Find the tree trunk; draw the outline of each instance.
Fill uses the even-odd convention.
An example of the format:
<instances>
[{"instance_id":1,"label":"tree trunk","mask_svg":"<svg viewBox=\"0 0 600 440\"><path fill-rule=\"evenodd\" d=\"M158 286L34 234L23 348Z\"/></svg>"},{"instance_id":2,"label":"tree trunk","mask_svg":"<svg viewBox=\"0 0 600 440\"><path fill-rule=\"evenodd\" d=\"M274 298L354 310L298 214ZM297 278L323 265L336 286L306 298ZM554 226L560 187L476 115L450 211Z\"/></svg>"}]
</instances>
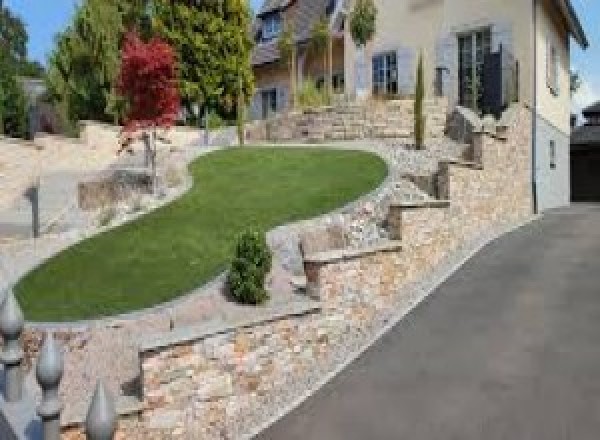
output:
<instances>
[{"instance_id":1,"label":"tree trunk","mask_svg":"<svg viewBox=\"0 0 600 440\"><path fill-rule=\"evenodd\" d=\"M205 105L204 108L203 116L204 122L204 144L207 145L209 144L209 128L208 124L209 120L209 114L208 105Z\"/></svg>"},{"instance_id":2,"label":"tree trunk","mask_svg":"<svg viewBox=\"0 0 600 440\"><path fill-rule=\"evenodd\" d=\"M4 92L1 85L0 86L0 135L4 135ZM2 5L2 4L1 0L0 1L0 9Z\"/></svg>"},{"instance_id":3,"label":"tree trunk","mask_svg":"<svg viewBox=\"0 0 600 440\"><path fill-rule=\"evenodd\" d=\"M157 193L157 163L156 165L157 159L156 132L156 129L154 126L151 133L151 145L152 151L151 155L152 173L152 191L155 196Z\"/></svg>"},{"instance_id":4,"label":"tree trunk","mask_svg":"<svg viewBox=\"0 0 600 440\"><path fill-rule=\"evenodd\" d=\"M333 93L333 77L332 79L333 73L333 40L330 35L327 44L327 60L328 64L327 69L327 87L329 99L331 100Z\"/></svg>"},{"instance_id":5,"label":"tree trunk","mask_svg":"<svg viewBox=\"0 0 600 440\"><path fill-rule=\"evenodd\" d=\"M290 103L290 107L293 111L296 105L297 84L297 58L296 49L294 48L292 52L290 63L290 84L291 92Z\"/></svg>"},{"instance_id":6,"label":"tree trunk","mask_svg":"<svg viewBox=\"0 0 600 440\"><path fill-rule=\"evenodd\" d=\"M144 144L144 165L147 169L150 165L151 161L151 154L152 148L150 142L150 135L146 132L145 131L142 135L142 140Z\"/></svg>"},{"instance_id":7,"label":"tree trunk","mask_svg":"<svg viewBox=\"0 0 600 440\"><path fill-rule=\"evenodd\" d=\"M237 126L239 145L241 147L243 147L245 143L245 111L244 107L245 105L243 93L243 84L241 75L238 80L238 88L237 111Z\"/></svg>"}]
</instances>

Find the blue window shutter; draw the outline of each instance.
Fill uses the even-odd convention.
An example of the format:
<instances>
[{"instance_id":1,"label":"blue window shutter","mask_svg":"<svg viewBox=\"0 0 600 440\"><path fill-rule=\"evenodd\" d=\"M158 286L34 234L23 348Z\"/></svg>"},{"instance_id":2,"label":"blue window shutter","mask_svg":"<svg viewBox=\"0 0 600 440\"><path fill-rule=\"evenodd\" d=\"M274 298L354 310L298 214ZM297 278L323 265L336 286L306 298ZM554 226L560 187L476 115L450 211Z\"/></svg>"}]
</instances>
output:
<instances>
[{"instance_id":1,"label":"blue window shutter","mask_svg":"<svg viewBox=\"0 0 600 440\"><path fill-rule=\"evenodd\" d=\"M278 87L277 90L277 110L278 112L286 109L288 105L288 94L287 87Z\"/></svg>"},{"instance_id":2,"label":"blue window shutter","mask_svg":"<svg viewBox=\"0 0 600 440\"><path fill-rule=\"evenodd\" d=\"M416 53L415 49L408 47L404 47L397 50L398 77L398 90L400 95L410 95L414 93L414 91L416 80Z\"/></svg>"},{"instance_id":3,"label":"blue window shutter","mask_svg":"<svg viewBox=\"0 0 600 440\"><path fill-rule=\"evenodd\" d=\"M261 113L262 105L262 100L261 91L257 90L252 99L251 103L250 112L250 116L252 120L254 120L261 119L262 115Z\"/></svg>"},{"instance_id":4,"label":"blue window shutter","mask_svg":"<svg viewBox=\"0 0 600 440\"><path fill-rule=\"evenodd\" d=\"M435 68L443 69L442 84L442 91L444 96L453 97L457 94L458 90L458 40L456 35L452 34L447 34L436 41L436 63Z\"/></svg>"},{"instance_id":5,"label":"blue window shutter","mask_svg":"<svg viewBox=\"0 0 600 440\"><path fill-rule=\"evenodd\" d=\"M511 23L506 21L497 22L492 25L492 48L491 48L493 52L498 51L501 46L506 50L512 54L514 50L513 33L513 27Z\"/></svg>"}]
</instances>

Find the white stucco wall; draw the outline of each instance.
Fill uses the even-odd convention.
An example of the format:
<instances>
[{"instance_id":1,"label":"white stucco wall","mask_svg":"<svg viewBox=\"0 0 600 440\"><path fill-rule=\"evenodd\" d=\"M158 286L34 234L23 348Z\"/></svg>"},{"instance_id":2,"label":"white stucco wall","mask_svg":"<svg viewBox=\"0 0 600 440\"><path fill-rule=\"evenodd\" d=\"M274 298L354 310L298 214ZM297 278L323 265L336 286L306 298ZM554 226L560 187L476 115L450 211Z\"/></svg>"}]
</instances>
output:
<instances>
[{"instance_id":1,"label":"white stucco wall","mask_svg":"<svg viewBox=\"0 0 600 440\"><path fill-rule=\"evenodd\" d=\"M538 207L542 210L568 204L570 195L569 161L570 105L569 81L570 59L569 35L555 5L551 0L501 0L375 0L379 11L376 36L367 49L368 90L372 90L371 58L375 54L391 51L399 52L399 70L403 70L414 78L417 54L421 52L424 58L427 92L432 95L436 67L442 65L450 68L451 72L444 80L444 92L449 98L451 107L458 99L458 35L465 32L488 27L492 30L492 50L496 51L500 43L512 53L519 62L520 71L519 82L520 101L532 109L536 126L534 176L536 180ZM346 90L351 94L356 89L356 52L349 33L349 26L346 26ZM559 58L558 81L558 93L552 93L547 84L547 71L548 41L556 47ZM550 168L550 140L556 145L556 167ZM412 51L413 57L406 56L407 51Z\"/></svg>"},{"instance_id":2,"label":"white stucco wall","mask_svg":"<svg viewBox=\"0 0 600 440\"><path fill-rule=\"evenodd\" d=\"M450 92L450 98L456 100L458 93L458 47L457 34L486 27L491 27L493 50L501 43L521 61L521 93L522 101L529 104L532 96L532 73L530 60L533 49L533 8L529 2L520 0L377 0L378 14L376 35L368 51L370 55L388 51L413 52L412 62L400 63L399 68L414 72L417 54L422 52L424 59L426 82L429 94L433 93L433 85L436 66L443 65L452 69L451 77L446 78L445 86ZM349 92L355 89L355 58L351 38L347 34L346 81ZM400 58L409 62L409 57L405 56ZM371 68L369 55L369 70Z\"/></svg>"},{"instance_id":3,"label":"white stucco wall","mask_svg":"<svg viewBox=\"0 0 600 440\"><path fill-rule=\"evenodd\" d=\"M534 177L536 182L537 204L540 211L568 205L570 201L570 108L571 101L569 72L570 68L570 47L569 36L555 8L549 0L539 0L537 4L535 41L536 45L536 87L537 93L534 146L535 150L535 168ZM556 48L559 61L558 76L558 88L552 91L547 78L547 69L550 62L548 51L549 44ZM555 144L556 155L553 168L550 159L551 141Z\"/></svg>"}]
</instances>

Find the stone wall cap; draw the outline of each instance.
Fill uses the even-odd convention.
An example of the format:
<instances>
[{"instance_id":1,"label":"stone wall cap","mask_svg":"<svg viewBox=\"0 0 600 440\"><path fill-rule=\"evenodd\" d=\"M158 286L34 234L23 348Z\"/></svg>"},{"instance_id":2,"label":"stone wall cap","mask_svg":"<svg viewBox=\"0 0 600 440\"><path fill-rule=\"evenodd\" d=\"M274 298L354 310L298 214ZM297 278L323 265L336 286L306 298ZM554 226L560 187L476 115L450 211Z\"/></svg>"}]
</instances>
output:
<instances>
[{"instance_id":1,"label":"stone wall cap","mask_svg":"<svg viewBox=\"0 0 600 440\"><path fill-rule=\"evenodd\" d=\"M322 264L329 264L356 259L363 257L385 252L393 252L402 250L402 242L395 240L386 240L378 243L358 248L351 248L336 250L314 253L316 254L308 255L304 258L305 263Z\"/></svg>"},{"instance_id":2,"label":"stone wall cap","mask_svg":"<svg viewBox=\"0 0 600 440\"><path fill-rule=\"evenodd\" d=\"M321 311L321 303L307 298L306 300L287 303L269 309L265 308L257 307L251 317L246 316L230 322L224 322L221 320L214 320L195 326L177 328L169 332L163 332L148 336L141 341L139 351L141 353L156 351L166 348L201 340L221 334L228 333L241 328L248 328L281 320L286 318L307 315Z\"/></svg>"},{"instance_id":3,"label":"stone wall cap","mask_svg":"<svg viewBox=\"0 0 600 440\"><path fill-rule=\"evenodd\" d=\"M442 164L449 165L453 165L468 168L479 170L483 170L483 165L479 163L470 161L465 161L457 159L446 159L439 162Z\"/></svg>"},{"instance_id":4,"label":"stone wall cap","mask_svg":"<svg viewBox=\"0 0 600 440\"><path fill-rule=\"evenodd\" d=\"M94 127L99 127L117 132L121 131L123 127L119 125L115 125L104 122L92 120L79 120L77 124L81 127L91 126Z\"/></svg>"},{"instance_id":5,"label":"stone wall cap","mask_svg":"<svg viewBox=\"0 0 600 440\"><path fill-rule=\"evenodd\" d=\"M19 138L8 137L0 134L0 145L2 148L6 144L10 144L11 147L15 145L22 147L28 148L39 151L44 150L43 146L38 145L31 141ZM8 145L5 146L8 147Z\"/></svg>"},{"instance_id":6,"label":"stone wall cap","mask_svg":"<svg viewBox=\"0 0 600 440\"><path fill-rule=\"evenodd\" d=\"M432 199L431 200L405 201L395 202L390 205L390 208L409 209L414 209L437 208L448 208L452 202L450 200L442 199Z\"/></svg>"}]
</instances>

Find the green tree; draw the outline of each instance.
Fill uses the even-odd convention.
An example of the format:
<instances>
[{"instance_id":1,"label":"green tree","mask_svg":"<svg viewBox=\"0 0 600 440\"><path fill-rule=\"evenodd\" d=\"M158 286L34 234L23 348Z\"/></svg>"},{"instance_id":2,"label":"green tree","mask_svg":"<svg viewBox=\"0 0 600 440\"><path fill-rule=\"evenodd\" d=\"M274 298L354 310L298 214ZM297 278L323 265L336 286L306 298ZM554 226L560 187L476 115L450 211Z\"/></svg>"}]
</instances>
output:
<instances>
[{"instance_id":1,"label":"green tree","mask_svg":"<svg viewBox=\"0 0 600 440\"><path fill-rule=\"evenodd\" d=\"M25 137L27 133L27 102L22 87L17 78L20 75L26 74L28 69L35 64L27 60L26 44L28 39L25 27L21 19L11 13L0 0L0 134L16 137Z\"/></svg>"},{"instance_id":2,"label":"green tree","mask_svg":"<svg viewBox=\"0 0 600 440\"><path fill-rule=\"evenodd\" d=\"M423 57L421 53L419 56L416 77L414 104L414 127L415 145L417 149L422 149L424 146L425 131L426 119L424 113L424 107L425 91L424 80Z\"/></svg>"},{"instance_id":3,"label":"green tree","mask_svg":"<svg viewBox=\"0 0 600 440\"><path fill-rule=\"evenodd\" d=\"M366 46L368 42L372 40L376 31L376 21L378 12L373 0L357 0L350 16L350 30L353 41L357 47L362 47Z\"/></svg>"},{"instance_id":4,"label":"green tree","mask_svg":"<svg viewBox=\"0 0 600 440\"><path fill-rule=\"evenodd\" d=\"M277 43L280 56L280 61L288 67L290 78L291 100L291 107L294 108L296 104L297 86L297 69L296 65L297 57L297 48L295 40L295 33L293 28L290 24L286 23L283 31L279 37Z\"/></svg>"},{"instance_id":5,"label":"green tree","mask_svg":"<svg viewBox=\"0 0 600 440\"><path fill-rule=\"evenodd\" d=\"M253 45L250 33L252 17L246 0L205 0L201 2L192 2L180 0L155 0L152 5L153 25L154 30L169 42L178 55L178 66L180 81L180 94L184 105L191 115L207 107L218 108L228 112L233 109L240 94L240 80L243 99L246 103L253 92L254 79L250 61L251 50Z\"/></svg>"},{"instance_id":6,"label":"green tree","mask_svg":"<svg viewBox=\"0 0 600 440\"><path fill-rule=\"evenodd\" d=\"M323 72L325 79L325 94L328 101L331 95L332 73L332 64L331 60L332 56L332 52L331 48L332 44L332 40L328 21L325 16L315 23L312 29L310 43L311 47L316 54L323 57Z\"/></svg>"},{"instance_id":7,"label":"green tree","mask_svg":"<svg viewBox=\"0 0 600 440\"><path fill-rule=\"evenodd\" d=\"M50 95L57 103L68 120L72 123L82 119L91 119L118 123L123 111L123 103L116 92L116 80L119 68L120 48L125 34L129 27L136 27L146 9L146 2L139 0L135 1L123 0L84 0L76 10L72 23L65 31L58 35L55 48L49 59L47 82Z\"/></svg>"}]
</instances>

